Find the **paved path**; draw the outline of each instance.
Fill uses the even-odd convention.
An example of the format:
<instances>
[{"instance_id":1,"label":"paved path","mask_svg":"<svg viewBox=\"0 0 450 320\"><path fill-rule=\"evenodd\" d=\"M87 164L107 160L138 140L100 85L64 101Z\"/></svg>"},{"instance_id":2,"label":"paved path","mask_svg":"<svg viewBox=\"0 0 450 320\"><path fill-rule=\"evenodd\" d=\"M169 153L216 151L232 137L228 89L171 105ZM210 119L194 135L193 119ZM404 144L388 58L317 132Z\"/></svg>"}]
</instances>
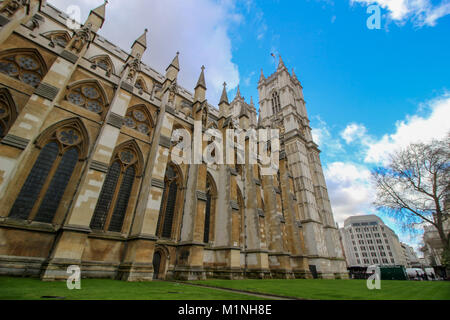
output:
<instances>
[{"instance_id":1,"label":"paved path","mask_svg":"<svg viewBox=\"0 0 450 320\"><path fill-rule=\"evenodd\" d=\"M233 289L226 288L222 288L206 285L200 284L196 284L179 281L170 281L168 282L173 282L185 285L193 286L197 287L201 287L215 290L228 292L244 294L245 295L257 297L270 300L304 300L306 299L302 299L293 297L288 297L275 295L260 293L256 293L248 291Z\"/></svg>"}]
</instances>

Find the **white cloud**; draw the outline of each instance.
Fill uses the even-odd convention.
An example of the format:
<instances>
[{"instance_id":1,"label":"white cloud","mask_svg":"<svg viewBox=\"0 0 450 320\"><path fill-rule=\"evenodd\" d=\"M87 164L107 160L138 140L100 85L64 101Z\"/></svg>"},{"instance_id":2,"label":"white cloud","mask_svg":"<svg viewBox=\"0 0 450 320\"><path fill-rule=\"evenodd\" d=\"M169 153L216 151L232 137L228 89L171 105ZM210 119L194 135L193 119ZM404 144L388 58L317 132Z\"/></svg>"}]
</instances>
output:
<instances>
[{"instance_id":1,"label":"white cloud","mask_svg":"<svg viewBox=\"0 0 450 320\"><path fill-rule=\"evenodd\" d=\"M163 73L177 52L180 51L180 65L179 84L192 92L198 79L203 64L206 68L205 72L208 91L207 96L211 103L218 104L222 88L222 82L227 81L229 90L235 88L239 82L239 73L237 65L232 62L232 42L229 36L229 29L233 26L240 24L243 16L237 11L234 0L224 0L220 1L208 0L165 0L155 1L137 0L127 1L126 6L123 1L114 0L109 2L106 13L106 21L99 33L106 38L126 51L136 38L142 34L145 28L149 28L148 43L148 49L142 60L148 65ZM83 15L82 23L90 10L101 4L103 0L81 0L76 3L81 7ZM64 11L70 6L74 4L73 0L49 0L49 3Z\"/></svg>"},{"instance_id":2,"label":"white cloud","mask_svg":"<svg viewBox=\"0 0 450 320\"><path fill-rule=\"evenodd\" d=\"M327 156L333 156L343 152L343 148L341 142L330 133L330 129L325 121L323 121L318 115L312 119L317 125L313 127L311 132L313 137L314 142L319 145L319 147L327 151Z\"/></svg>"},{"instance_id":3,"label":"white cloud","mask_svg":"<svg viewBox=\"0 0 450 320\"><path fill-rule=\"evenodd\" d=\"M362 139L366 136L367 132L367 130L365 126L360 124L352 123L347 126L341 133L341 137L345 140L348 145L358 139Z\"/></svg>"},{"instance_id":4,"label":"white cloud","mask_svg":"<svg viewBox=\"0 0 450 320\"><path fill-rule=\"evenodd\" d=\"M330 199L332 206L334 215L337 223L342 226L344 222L348 217L358 215L365 215L374 213L372 205L375 193L370 181L370 171L364 166L353 163L334 162L326 166L324 174L327 182Z\"/></svg>"},{"instance_id":5,"label":"white cloud","mask_svg":"<svg viewBox=\"0 0 450 320\"><path fill-rule=\"evenodd\" d=\"M422 26L426 25L430 26L434 26L439 18L443 17L450 14L450 2L447 0L443 0L438 4L434 5L430 0L350 0L351 3L360 3L366 5L374 4L375 3L379 5L383 8L389 11L389 18L399 23L403 23L410 19L411 19L416 26Z\"/></svg>"},{"instance_id":6,"label":"white cloud","mask_svg":"<svg viewBox=\"0 0 450 320\"><path fill-rule=\"evenodd\" d=\"M426 117L415 115L411 116L407 116L405 120L397 122L396 127L396 131L392 134L386 134L380 139L372 143L368 144L368 148L365 161L369 163L385 163L388 159L389 154L396 150L403 148L412 143L422 142L427 143L434 139L443 139L450 131L450 93L445 93L444 95L427 103L421 107L431 110L430 116Z\"/></svg>"}]
</instances>

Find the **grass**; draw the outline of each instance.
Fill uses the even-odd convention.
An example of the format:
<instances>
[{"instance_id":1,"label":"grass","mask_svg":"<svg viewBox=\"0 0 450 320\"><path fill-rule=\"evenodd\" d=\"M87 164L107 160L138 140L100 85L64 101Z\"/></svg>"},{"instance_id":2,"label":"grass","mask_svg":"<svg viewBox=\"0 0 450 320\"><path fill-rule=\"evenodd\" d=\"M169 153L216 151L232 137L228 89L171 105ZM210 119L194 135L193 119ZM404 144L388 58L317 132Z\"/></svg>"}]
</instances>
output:
<instances>
[{"instance_id":1,"label":"grass","mask_svg":"<svg viewBox=\"0 0 450 320\"><path fill-rule=\"evenodd\" d=\"M45 296L63 297L67 300L258 300L258 297L239 293L226 292L218 290L168 282L152 282L132 283L110 280L82 279L81 284L81 290L68 290L65 282L43 282L38 279L24 278L0 277L0 300L48 300L41 298ZM223 280L209 280L207 281L196 281L192 283L259 293L277 295L307 299L330 300L450 300L450 282L381 281L381 290L367 290L366 281L358 280L239 280L235 281Z\"/></svg>"},{"instance_id":2,"label":"grass","mask_svg":"<svg viewBox=\"0 0 450 320\"><path fill-rule=\"evenodd\" d=\"M238 280L234 281L222 280L209 280L207 281L197 281L192 283L207 285L217 287L234 289L269 294L307 299L328 300L450 300L450 282L425 282L403 281L381 281L381 290L369 290L366 285L366 281L362 280Z\"/></svg>"},{"instance_id":3,"label":"grass","mask_svg":"<svg viewBox=\"0 0 450 320\"><path fill-rule=\"evenodd\" d=\"M24 278L0 277L0 300L49 300L41 298L45 296L58 297L65 297L66 300L260 300L256 297L237 293L228 292L212 289L196 287L187 285L167 282L151 282L133 283L111 280L82 279L81 284L81 290L68 290L65 282L43 282L38 279Z\"/></svg>"}]
</instances>

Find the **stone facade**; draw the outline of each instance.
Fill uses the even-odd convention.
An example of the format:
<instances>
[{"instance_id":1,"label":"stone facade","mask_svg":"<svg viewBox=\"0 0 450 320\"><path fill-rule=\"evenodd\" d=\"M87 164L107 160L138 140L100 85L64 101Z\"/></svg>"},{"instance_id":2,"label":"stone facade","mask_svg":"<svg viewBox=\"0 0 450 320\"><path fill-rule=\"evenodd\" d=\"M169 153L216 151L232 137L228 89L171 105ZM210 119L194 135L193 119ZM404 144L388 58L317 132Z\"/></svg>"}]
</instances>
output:
<instances>
[{"instance_id":1,"label":"stone facade","mask_svg":"<svg viewBox=\"0 0 450 320\"><path fill-rule=\"evenodd\" d=\"M105 4L92 10L86 22L73 30L68 27L68 16L43 1L4 1L0 4L0 244L0 274L38 276L45 280L66 279L68 265L80 265L83 277L122 279L128 281L142 281L155 279L258 278L347 278L346 267L326 188L317 145L313 142L301 86L295 74L290 74L281 59L277 71L267 79L262 74L259 84L261 115L258 120L253 101L249 105L240 94L229 104L225 87L218 109L207 103L204 67L193 94L176 84L180 67L178 53L162 75L140 61L147 46L146 32L133 43L130 53L118 48L97 34L105 21ZM170 155L174 145L171 141L174 130L184 129L194 135L194 121L202 121L203 129L214 128L224 133L229 128L255 129L264 128L281 129L280 171L276 176L261 175L260 166L246 162L242 165L174 164Z\"/></svg>"}]
</instances>

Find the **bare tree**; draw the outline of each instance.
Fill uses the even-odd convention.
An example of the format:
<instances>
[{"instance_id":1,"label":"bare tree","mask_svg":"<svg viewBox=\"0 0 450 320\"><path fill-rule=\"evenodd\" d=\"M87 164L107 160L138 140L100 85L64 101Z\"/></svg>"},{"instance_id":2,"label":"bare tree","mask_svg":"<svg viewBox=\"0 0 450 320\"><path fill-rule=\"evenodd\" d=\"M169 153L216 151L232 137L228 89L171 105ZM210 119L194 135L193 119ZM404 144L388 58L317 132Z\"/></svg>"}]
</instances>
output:
<instances>
[{"instance_id":1,"label":"bare tree","mask_svg":"<svg viewBox=\"0 0 450 320\"><path fill-rule=\"evenodd\" d=\"M377 190L377 198L375 205L381 210L387 211L406 228L411 229L418 225L432 225L437 231L443 246L443 254L442 261L447 270L447 275L450 276L450 232L445 227L450 216L448 202L450 198L450 134L442 140L436 140L428 144L412 144L404 149L393 153L387 166L375 169L372 174Z\"/></svg>"}]
</instances>

